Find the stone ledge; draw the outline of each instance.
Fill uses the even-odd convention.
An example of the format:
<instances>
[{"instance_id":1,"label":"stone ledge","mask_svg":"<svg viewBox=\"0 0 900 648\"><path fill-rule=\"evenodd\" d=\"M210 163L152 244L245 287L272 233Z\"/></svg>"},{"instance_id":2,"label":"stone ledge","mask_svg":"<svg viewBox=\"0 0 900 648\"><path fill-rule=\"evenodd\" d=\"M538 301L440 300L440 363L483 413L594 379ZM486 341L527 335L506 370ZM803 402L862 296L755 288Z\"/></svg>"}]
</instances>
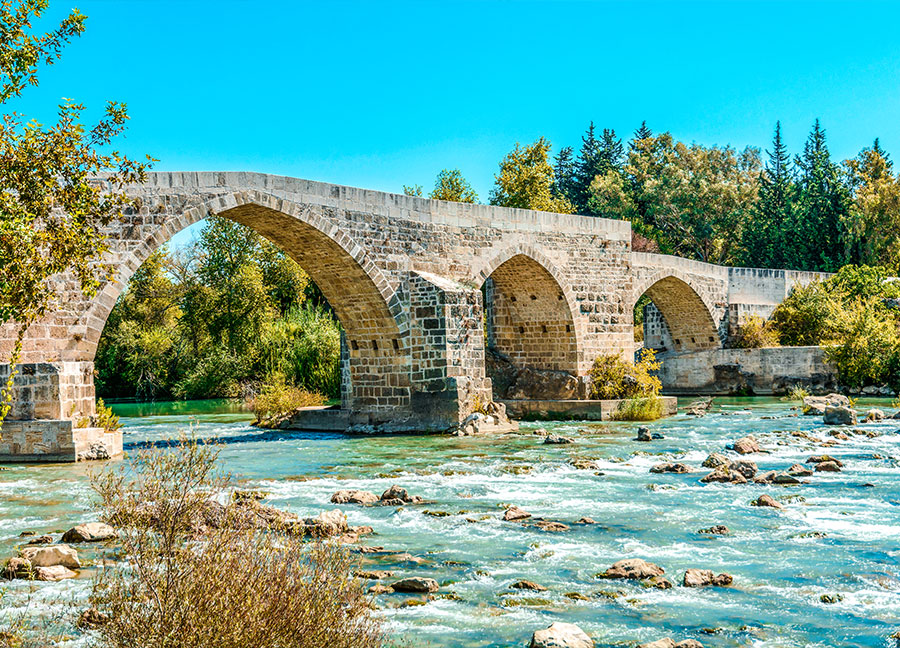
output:
<instances>
[{"instance_id":1,"label":"stone ledge","mask_svg":"<svg viewBox=\"0 0 900 648\"><path fill-rule=\"evenodd\" d=\"M623 400L618 398L609 400L504 400L500 401L506 406L508 415L512 418L531 420L580 420L609 421ZM677 413L677 398L669 396L660 396L663 402L664 416L669 416Z\"/></svg>"}]
</instances>

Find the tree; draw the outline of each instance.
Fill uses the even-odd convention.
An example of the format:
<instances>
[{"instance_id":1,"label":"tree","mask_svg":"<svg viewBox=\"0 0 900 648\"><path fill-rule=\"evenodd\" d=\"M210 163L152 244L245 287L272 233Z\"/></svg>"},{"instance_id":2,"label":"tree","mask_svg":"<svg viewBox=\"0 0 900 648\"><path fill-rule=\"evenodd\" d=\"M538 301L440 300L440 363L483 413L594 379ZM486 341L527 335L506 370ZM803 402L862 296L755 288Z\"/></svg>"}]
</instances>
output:
<instances>
[{"instance_id":1,"label":"tree","mask_svg":"<svg viewBox=\"0 0 900 648\"><path fill-rule=\"evenodd\" d=\"M542 137L531 144L523 147L517 143L515 147L500 163L500 171L495 177L495 185L491 192L490 203L494 205L560 213L573 213L573 206L566 198L554 195L554 171L548 159L549 150L551 146L549 141Z\"/></svg>"},{"instance_id":2,"label":"tree","mask_svg":"<svg viewBox=\"0 0 900 648\"><path fill-rule=\"evenodd\" d=\"M576 197L575 164L572 146L562 147L554 159L554 177L553 196L564 198L574 204Z\"/></svg>"},{"instance_id":3,"label":"tree","mask_svg":"<svg viewBox=\"0 0 900 648\"><path fill-rule=\"evenodd\" d=\"M115 151L108 151L108 145L123 132L128 117L125 104L108 102L104 117L89 129L79 122L85 106L68 101L59 105L58 122L49 129L14 112L5 114L0 129L0 260L0 324L17 323L19 336L8 361L14 368L21 356L22 342L27 329L47 312L57 298L49 278L68 271L86 294L94 294L107 274L105 266L94 263L107 250L103 229L131 203L122 190L125 185L142 180L149 163L138 163ZM32 34L32 21L41 17L49 0L22 0L0 4L0 103L5 105L28 85L38 85L37 69L58 59L65 44L84 31L85 16L74 9L55 30L39 35ZM11 373L0 397L0 426L10 408L15 371ZM108 174L102 183L93 179L100 173Z\"/></svg>"},{"instance_id":4,"label":"tree","mask_svg":"<svg viewBox=\"0 0 900 648\"><path fill-rule=\"evenodd\" d=\"M472 188L470 184L462 175L459 169L443 169L439 173L435 182L434 188L429 197L433 199L456 202L471 203L477 202L477 194Z\"/></svg>"},{"instance_id":5,"label":"tree","mask_svg":"<svg viewBox=\"0 0 900 648\"><path fill-rule=\"evenodd\" d=\"M415 184L417 185L403 185L403 193L408 196L422 197L423 193L423 189L421 185Z\"/></svg>"},{"instance_id":6,"label":"tree","mask_svg":"<svg viewBox=\"0 0 900 648\"><path fill-rule=\"evenodd\" d=\"M611 171L620 171L622 159L624 149L621 141L617 138L614 130L604 129L599 140L595 135L595 128L592 121L582 139L582 146L575 164L575 203L579 213L591 213L589 203L591 185L595 178Z\"/></svg>"},{"instance_id":7,"label":"tree","mask_svg":"<svg viewBox=\"0 0 900 648\"><path fill-rule=\"evenodd\" d=\"M744 261L748 265L767 268L787 268L792 262L793 241L788 239L786 231L792 221L793 197L794 190L790 158L782 138L780 121L778 121L774 133L772 151L767 151L768 159L765 169L759 176L759 198L753 207L743 233Z\"/></svg>"},{"instance_id":8,"label":"tree","mask_svg":"<svg viewBox=\"0 0 900 648\"><path fill-rule=\"evenodd\" d=\"M795 163L799 170L797 182L797 195L790 233L797 245L794 255L794 265L800 269L827 271L837 270L846 259L844 225L848 220L850 201L849 190L843 180L840 167L831 161L824 130L817 119L805 144L803 154L795 159Z\"/></svg>"},{"instance_id":9,"label":"tree","mask_svg":"<svg viewBox=\"0 0 900 648\"><path fill-rule=\"evenodd\" d=\"M848 254L854 263L869 265L883 265L897 272L900 268L900 176L893 176L893 164L876 139L872 147L863 149L856 158L845 162L850 185L854 194L846 227Z\"/></svg>"}]
</instances>

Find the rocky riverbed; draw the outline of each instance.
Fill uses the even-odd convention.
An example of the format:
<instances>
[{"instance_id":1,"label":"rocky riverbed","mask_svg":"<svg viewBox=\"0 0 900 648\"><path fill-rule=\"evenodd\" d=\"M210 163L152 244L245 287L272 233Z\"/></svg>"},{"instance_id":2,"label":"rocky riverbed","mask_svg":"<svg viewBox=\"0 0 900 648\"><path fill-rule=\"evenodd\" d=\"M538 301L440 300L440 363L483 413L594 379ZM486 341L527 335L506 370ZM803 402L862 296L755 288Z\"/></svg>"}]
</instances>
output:
<instances>
[{"instance_id":1,"label":"rocky riverbed","mask_svg":"<svg viewBox=\"0 0 900 648\"><path fill-rule=\"evenodd\" d=\"M639 434L639 424L605 423L523 424L518 433L489 437L406 437L350 438L337 435L268 432L250 428L250 416L219 410L173 412L144 406L144 417L120 407L126 427L126 449L175 437L192 423L198 437L221 437L226 468L241 476L241 488L268 493L264 503L308 519L338 509L352 528L372 527L370 534L341 534L360 557L359 576L367 579L390 629L410 646L524 646L553 623L574 624L598 646L674 645L701 646L889 646L900 625L900 420L864 420L871 406L893 414L886 402L857 402L858 425L826 425L820 415L803 416L797 404L768 399L716 399L707 414L663 419ZM13 556L28 540L47 534L55 544L75 524L93 521L85 465L69 466L11 466L0 472L0 557ZM86 592L92 567L108 550L103 542L76 544L81 565L74 579L41 583L14 581L0 613L13 613L30 592L32 610L45 615L61 607L52 600ZM72 645L89 645L89 636L72 629ZM561 624L557 629L583 641L576 631ZM704 479L718 471L732 478ZM545 443L553 435L570 443Z\"/></svg>"}]
</instances>

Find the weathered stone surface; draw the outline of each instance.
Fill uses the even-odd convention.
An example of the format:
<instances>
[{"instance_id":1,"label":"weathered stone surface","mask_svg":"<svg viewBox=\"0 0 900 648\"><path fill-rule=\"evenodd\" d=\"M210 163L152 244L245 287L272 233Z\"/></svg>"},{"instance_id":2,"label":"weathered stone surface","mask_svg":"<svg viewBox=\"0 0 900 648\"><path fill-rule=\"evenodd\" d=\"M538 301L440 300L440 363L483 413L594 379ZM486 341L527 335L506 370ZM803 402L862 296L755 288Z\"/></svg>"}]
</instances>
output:
<instances>
[{"instance_id":1,"label":"weathered stone surface","mask_svg":"<svg viewBox=\"0 0 900 648\"><path fill-rule=\"evenodd\" d=\"M751 503L752 506L761 507L769 507L781 510L785 507L780 503L773 499L770 495L764 494L759 497Z\"/></svg>"},{"instance_id":2,"label":"weathered stone surface","mask_svg":"<svg viewBox=\"0 0 900 648\"><path fill-rule=\"evenodd\" d=\"M520 580L515 582L510 585L511 588L516 589L538 591L547 591L547 588L539 584L532 581L526 580Z\"/></svg>"},{"instance_id":3,"label":"weathered stone surface","mask_svg":"<svg viewBox=\"0 0 900 648\"><path fill-rule=\"evenodd\" d=\"M66 579L74 578L78 575L68 568L60 564L49 566L38 566L34 568L34 574L35 580L54 582Z\"/></svg>"},{"instance_id":4,"label":"weathered stone surface","mask_svg":"<svg viewBox=\"0 0 900 648\"><path fill-rule=\"evenodd\" d=\"M806 461L807 464L833 463L840 467L844 466L843 462L829 455L814 455L809 457Z\"/></svg>"},{"instance_id":5,"label":"weathered stone surface","mask_svg":"<svg viewBox=\"0 0 900 648\"><path fill-rule=\"evenodd\" d=\"M547 628L533 632L530 648L594 648L594 643L584 631L575 624L560 622L555 622Z\"/></svg>"},{"instance_id":6,"label":"weathered stone surface","mask_svg":"<svg viewBox=\"0 0 900 648\"><path fill-rule=\"evenodd\" d=\"M531 514L516 506L511 506L505 510L503 517L504 521L516 521L526 519L531 517Z\"/></svg>"},{"instance_id":7,"label":"weathered stone surface","mask_svg":"<svg viewBox=\"0 0 900 648\"><path fill-rule=\"evenodd\" d=\"M309 534L315 537L325 537L338 536L349 531L346 515L341 511L336 509L331 511L324 511L317 516L305 518L303 522L306 527Z\"/></svg>"},{"instance_id":8,"label":"weathered stone surface","mask_svg":"<svg viewBox=\"0 0 900 648\"><path fill-rule=\"evenodd\" d=\"M32 567L47 567L59 565L72 569L80 569L81 565L77 551L73 548L66 545L63 544L59 545L26 547L21 550L22 557L31 563Z\"/></svg>"},{"instance_id":9,"label":"weathered stone surface","mask_svg":"<svg viewBox=\"0 0 900 648\"><path fill-rule=\"evenodd\" d=\"M439 585L436 580L429 578L411 577L396 581L390 586L395 592L417 593L431 593L439 590Z\"/></svg>"},{"instance_id":10,"label":"weathered stone surface","mask_svg":"<svg viewBox=\"0 0 900 648\"><path fill-rule=\"evenodd\" d=\"M731 470L729 467L721 466L699 480L703 483L727 483L742 484L748 481L738 470Z\"/></svg>"},{"instance_id":11,"label":"weathered stone surface","mask_svg":"<svg viewBox=\"0 0 900 648\"><path fill-rule=\"evenodd\" d=\"M826 461L815 464L815 472L841 472L842 469L838 463L834 461Z\"/></svg>"},{"instance_id":12,"label":"weathered stone surface","mask_svg":"<svg viewBox=\"0 0 900 648\"><path fill-rule=\"evenodd\" d=\"M825 411L828 406L835 407L850 407L850 401L848 397L837 393L832 393L825 396L808 396L803 399L803 413L806 415L817 415L821 416L825 414Z\"/></svg>"},{"instance_id":13,"label":"weathered stone surface","mask_svg":"<svg viewBox=\"0 0 900 648\"><path fill-rule=\"evenodd\" d=\"M679 474L692 472L691 471L690 467L682 463L676 463L667 462L663 463L657 464L650 468L650 472L659 474L662 473L675 473Z\"/></svg>"},{"instance_id":14,"label":"weathered stone surface","mask_svg":"<svg viewBox=\"0 0 900 648\"><path fill-rule=\"evenodd\" d=\"M712 453L706 458L702 464L703 467L711 468L715 469L721 466L729 466L731 462L729 458L723 454L719 453Z\"/></svg>"},{"instance_id":15,"label":"weathered stone surface","mask_svg":"<svg viewBox=\"0 0 900 648\"><path fill-rule=\"evenodd\" d=\"M850 408L845 406L836 407L830 406L826 406L823 422L827 425L855 425L858 423L856 411Z\"/></svg>"},{"instance_id":16,"label":"weathered stone surface","mask_svg":"<svg viewBox=\"0 0 900 648\"><path fill-rule=\"evenodd\" d=\"M730 448L741 455L756 453L760 452L760 448L756 440L753 436L747 436L735 441Z\"/></svg>"},{"instance_id":17,"label":"weathered stone surface","mask_svg":"<svg viewBox=\"0 0 900 648\"><path fill-rule=\"evenodd\" d=\"M682 585L685 587L701 587L714 586L721 587L731 585L733 581L733 577L725 573L715 574L710 570L690 568L686 570L683 576Z\"/></svg>"},{"instance_id":18,"label":"weathered stone surface","mask_svg":"<svg viewBox=\"0 0 900 648\"><path fill-rule=\"evenodd\" d=\"M573 438L560 435L550 435L545 437L544 444L558 445L561 444L570 444L576 442Z\"/></svg>"},{"instance_id":19,"label":"weathered stone surface","mask_svg":"<svg viewBox=\"0 0 900 648\"><path fill-rule=\"evenodd\" d=\"M755 462L748 460L740 460L732 462L729 466L730 470L738 472L746 479L751 479L756 475L758 468Z\"/></svg>"},{"instance_id":20,"label":"weathered stone surface","mask_svg":"<svg viewBox=\"0 0 900 648\"><path fill-rule=\"evenodd\" d=\"M368 505L376 503L379 499L377 495L368 491L358 490L341 490L334 493L330 499L331 503L340 504L359 504Z\"/></svg>"},{"instance_id":21,"label":"weathered stone surface","mask_svg":"<svg viewBox=\"0 0 900 648\"><path fill-rule=\"evenodd\" d=\"M611 579L643 580L656 576L661 576L665 573L663 568L639 558L621 560L615 563L609 568L600 574L598 574L598 578Z\"/></svg>"},{"instance_id":22,"label":"weathered stone surface","mask_svg":"<svg viewBox=\"0 0 900 648\"><path fill-rule=\"evenodd\" d=\"M86 524L78 525L68 530L62 537L62 542L67 543L75 543L98 542L108 540L116 537L115 529L109 525L101 522L91 522Z\"/></svg>"},{"instance_id":23,"label":"weathered stone surface","mask_svg":"<svg viewBox=\"0 0 900 648\"><path fill-rule=\"evenodd\" d=\"M873 408L868 410L865 418L866 422L877 422L881 421L885 419L885 415L883 411L877 408Z\"/></svg>"},{"instance_id":24,"label":"weathered stone surface","mask_svg":"<svg viewBox=\"0 0 900 648\"><path fill-rule=\"evenodd\" d=\"M724 525L715 525L713 526L700 530L697 532L701 534L718 535L727 535L729 531L728 527Z\"/></svg>"}]
</instances>

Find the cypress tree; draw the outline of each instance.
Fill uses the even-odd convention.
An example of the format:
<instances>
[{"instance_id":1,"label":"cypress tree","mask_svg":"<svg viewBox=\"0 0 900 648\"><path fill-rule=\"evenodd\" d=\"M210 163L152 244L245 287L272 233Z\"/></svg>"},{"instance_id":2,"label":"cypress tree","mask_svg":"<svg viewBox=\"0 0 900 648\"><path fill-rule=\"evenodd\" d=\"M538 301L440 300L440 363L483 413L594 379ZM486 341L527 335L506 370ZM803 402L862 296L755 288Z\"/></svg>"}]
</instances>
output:
<instances>
[{"instance_id":1,"label":"cypress tree","mask_svg":"<svg viewBox=\"0 0 900 648\"><path fill-rule=\"evenodd\" d=\"M574 205L576 194L575 167L574 153L572 146L568 146L562 148L555 157L553 192L555 196L565 198Z\"/></svg>"},{"instance_id":2,"label":"cypress tree","mask_svg":"<svg viewBox=\"0 0 900 648\"><path fill-rule=\"evenodd\" d=\"M639 128L635 130L630 147L633 151L634 147L634 143L639 140L646 139L652 137L653 135L652 131L647 126L646 120L644 120Z\"/></svg>"},{"instance_id":3,"label":"cypress tree","mask_svg":"<svg viewBox=\"0 0 900 648\"><path fill-rule=\"evenodd\" d=\"M796 239L797 247L795 259L800 268L826 271L839 269L845 259L843 230L849 211L850 193L838 166L831 161L824 130L817 119L804 146L803 154L795 159L795 163L799 170L796 207L793 214L790 234Z\"/></svg>"},{"instance_id":4,"label":"cypress tree","mask_svg":"<svg viewBox=\"0 0 900 648\"><path fill-rule=\"evenodd\" d=\"M760 173L758 198L744 231L745 263L752 266L770 268L784 268L792 263L796 255L790 250L791 240L786 235L786 229L791 225L793 181L790 158L782 138L781 125L779 120L776 124L771 151L766 151L768 158L764 171Z\"/></svg>"}]
</instances>

